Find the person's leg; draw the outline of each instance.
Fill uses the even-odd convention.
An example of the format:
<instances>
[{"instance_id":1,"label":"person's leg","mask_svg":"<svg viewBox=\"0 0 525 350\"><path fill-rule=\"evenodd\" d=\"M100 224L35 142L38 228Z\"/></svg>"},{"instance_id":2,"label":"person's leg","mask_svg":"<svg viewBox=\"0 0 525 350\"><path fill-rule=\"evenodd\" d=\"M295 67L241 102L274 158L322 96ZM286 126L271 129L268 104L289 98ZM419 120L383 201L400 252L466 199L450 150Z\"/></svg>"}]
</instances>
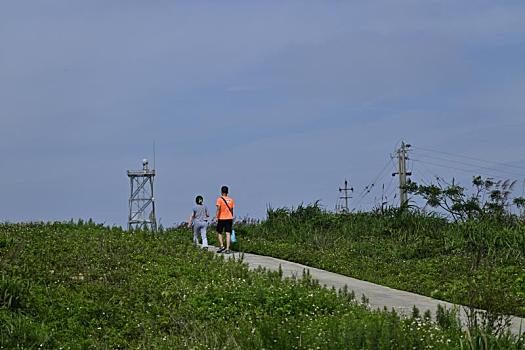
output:
<instances>
[{"instance_id":1,"label":"person's leg","mask_svg":"<svg viewBox=\"0 0 525 350\"><path fill-rule=\"evenodd\" d=\"M206 248L208 247L207 234L207 223L205 222L203 222L201 228L202 248Z\"/></svg>"},{"instance_id":2,"label":"person's leg","mask_svg":"<svg viewBox=\"0 0 525 350\"><path fill-rule=\"evenodd\" d=\"M196 246L198 243L198 234L199 228L196 222L193 222L193 242Z\"/></svg>"},{"instance_id":3,"label":"person's leg","mask_svg":"<svg viewBox=\"0 0 525 350\"><path fill-rule=\"evenodd\" d=\"M226 232L226 250L230 250L231 238L231 234L230 232Z\"/></svg>"},{"instance_id":4,"label":"person's leg","mask_svg":"<svg viewBox=\"0 0 525 350\"><path fill-rule=\"evenodd\" d=\"M225 247L224 246L222 234L218 233L218 239L220 244L220 248L216 251L219 253L221 253L225 251Z\"/></svg>"},{"instance_id":5,"label":"person's leg","mask_svg":"<svg viewBox=\"0 0 525 350\"><path fill-rule=\"evenodd\" d=\"M227 221L226 226L225 224L226 238L226 251L230 252L231 240L231 233L233 224L233 220L229 221Z\"/></svg>"},{"instance_id":6,"label":"person's leg","mask_svg":"<svg viewBox=\"0 0 525 350\"><path fill-rule=\"evenodd\" d=\"M224 246L223 237L222 232L224 228L224 222L221 220L219 220L217 224L217 235L220 246L219 252L220 250L221 252L225 249Z\"/></svg>"}]
</instances>

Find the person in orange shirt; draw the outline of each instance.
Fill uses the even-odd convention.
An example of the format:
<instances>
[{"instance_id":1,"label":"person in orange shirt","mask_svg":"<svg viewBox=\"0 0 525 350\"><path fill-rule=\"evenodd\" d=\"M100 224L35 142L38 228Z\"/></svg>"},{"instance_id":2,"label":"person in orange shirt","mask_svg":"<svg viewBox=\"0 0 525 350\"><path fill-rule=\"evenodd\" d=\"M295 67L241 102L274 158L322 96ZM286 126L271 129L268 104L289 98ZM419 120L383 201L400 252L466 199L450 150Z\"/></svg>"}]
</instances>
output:
<instances>
[{"instance_id":1,"label":"person in orange shirt","mask_svg":"<svg viewBox=\"0 0 525 350\"><path fill-rule=\"evenodd\" d=\"M220 247L217 252L220 253L224 252L226 254L230 254L231 235L233 224L233 217L234 202L233 198L227 196L229 191L228 186L221 186L221 196L217 198L216 204L217 210L216 216L217 222L217 230ZM226 249L224 246L223 235L224 230L226 233Z\"/></svg>"}]
</instances>

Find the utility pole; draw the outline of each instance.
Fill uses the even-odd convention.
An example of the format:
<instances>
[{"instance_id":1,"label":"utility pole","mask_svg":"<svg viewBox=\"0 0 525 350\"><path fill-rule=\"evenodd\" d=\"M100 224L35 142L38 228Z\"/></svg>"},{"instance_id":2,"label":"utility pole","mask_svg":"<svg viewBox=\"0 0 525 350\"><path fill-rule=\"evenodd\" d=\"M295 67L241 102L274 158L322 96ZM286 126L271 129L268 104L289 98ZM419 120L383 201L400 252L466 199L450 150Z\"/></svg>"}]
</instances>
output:
<instances>
[{"instance_id":1,"label":"utility pole","mask_svg":"<svg viewBox=\"0 0 525 350\"><path fill-rule=\"evenodd\" d=\"M348 199L352 198L352 197L348 195L348 191L352 191L353 193L353 188L348 188L348 182L345 178L344 186L343 188L339 188L339 192L344 194L338 198L344 200L344 207L340 208L339 207L339 212L344 213L349 213L348 200Z\"/></svg>"},{"instance_id":2,"label":"utility pole","mask_svg":"<svg viewBox=\"0 0 525 350\"><path fill-rule=\"evenodd\" d=\"M392 174L392 176L399 175L400 202L400 208L408 202L407 194L405 188L407 181L407 177L413 174L407 171L406 166L406 161L408 158L408 149L412 146L409 144L407 144L403 141L400 148L396 152L398 159L398 172Z\"/></svg>"}]
</instances>

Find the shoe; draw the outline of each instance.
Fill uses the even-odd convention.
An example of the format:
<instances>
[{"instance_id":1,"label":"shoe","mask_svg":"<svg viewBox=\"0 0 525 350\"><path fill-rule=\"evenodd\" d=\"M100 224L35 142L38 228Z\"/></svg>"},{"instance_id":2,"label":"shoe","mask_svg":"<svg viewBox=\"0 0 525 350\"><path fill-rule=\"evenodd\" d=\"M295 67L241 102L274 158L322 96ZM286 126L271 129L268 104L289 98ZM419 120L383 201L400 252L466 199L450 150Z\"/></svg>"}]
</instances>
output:
<instances>
[{"instance_id":1,"label":"shoe","mask_svg":"<svg viewBox=\"0 0 525 350\"><path fill-rule=\"evenodd\" d=\"M232 252L230 250L226 250L225 249L224 254L229 254Z\"/></svg>"},{"instance_id":2,"label":"shoe","mask_svg":"<svg viewBox=\"0 0 525 350\"><path fill-rule=\"evenodd\" d=\"M217 252L217 253L221 253L225 251L225 249L226 248L222 247L218 249Z\"/></svg>"}]
</instances>

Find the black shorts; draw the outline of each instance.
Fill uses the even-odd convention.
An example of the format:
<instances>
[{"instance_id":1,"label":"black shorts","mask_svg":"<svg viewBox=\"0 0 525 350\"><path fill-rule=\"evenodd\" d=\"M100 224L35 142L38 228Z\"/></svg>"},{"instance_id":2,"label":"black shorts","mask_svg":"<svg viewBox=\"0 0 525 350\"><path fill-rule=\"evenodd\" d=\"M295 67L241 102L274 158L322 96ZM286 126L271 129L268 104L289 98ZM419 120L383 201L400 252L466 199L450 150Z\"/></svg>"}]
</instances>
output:
<instances>
[{"instance_id":1,"label":"black shorts","mask_svg":"<svg viewBox=\"0 0 525 350\"><path fill-rule=\"evenodd\" d=\"M224 230L225 232L230 233L232 232L233 222L233 220L231 219L229 220L218 220L217 227L217 232L221 234L222 234Z\"/></svg>"}]
</instances>

